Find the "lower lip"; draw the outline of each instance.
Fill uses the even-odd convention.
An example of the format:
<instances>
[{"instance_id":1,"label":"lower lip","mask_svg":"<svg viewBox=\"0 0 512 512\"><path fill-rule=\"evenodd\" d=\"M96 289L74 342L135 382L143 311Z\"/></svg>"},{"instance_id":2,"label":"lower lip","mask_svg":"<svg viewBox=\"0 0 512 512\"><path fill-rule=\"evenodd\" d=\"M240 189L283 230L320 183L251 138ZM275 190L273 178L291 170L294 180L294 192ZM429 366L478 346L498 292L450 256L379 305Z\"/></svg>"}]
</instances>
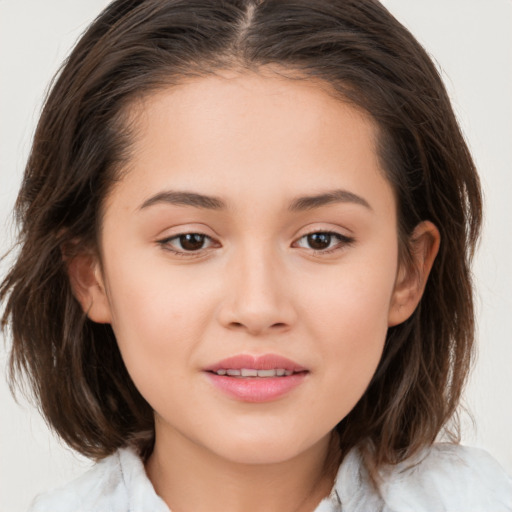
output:
<instances>
[{"instance_id":1,"label":"lower lip","mask_svg":"<svg viewBox=\"0 0 512 512\"><path fill-rule=\"evenodd\" d=\"M221 376L211 372L207 372L208 377L215 387L227 395L240 401L257 403L273 401L285 395L297 387L303 382L307 372L303 372L295 373L289 376L260 378L254 377L242 378L238 377Z\"/></svg>"}]
</instances>

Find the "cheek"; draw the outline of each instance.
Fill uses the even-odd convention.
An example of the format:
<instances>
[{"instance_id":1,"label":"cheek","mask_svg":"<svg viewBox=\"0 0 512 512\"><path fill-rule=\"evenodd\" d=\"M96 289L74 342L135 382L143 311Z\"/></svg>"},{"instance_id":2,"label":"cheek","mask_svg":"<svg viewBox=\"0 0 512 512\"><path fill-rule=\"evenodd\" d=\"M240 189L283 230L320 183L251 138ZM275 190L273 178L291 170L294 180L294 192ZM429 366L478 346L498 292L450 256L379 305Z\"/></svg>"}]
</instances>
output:
<instances>
[{"instance_id":1,"label":"cheek","mask_svg":"<svg viewBox=\"0 0 512 512\"><path fill-rule=\"evenodd\" d=\"M387 333L389 306L393 290L394 276L395 260L389 258L390 273L386 267L386 262L382 260L382 265L373 267L366 265L352 267L352 271L341 275L328 281L311 297L307 314L310 328L315 330L311 334L311 338L317 341L317 351L324 355L319 362L319 373L324 381L326 403L333 407L339 421L352 409L363 394L372 378L381 357Z\"/></svg>"},{"instance_id":2,"label":"cheek","mask_svg":"<svg viewBox=\"0 0 512 512\"><path fill-rule=\"evenodd\" d=\"M183 362L194 350L204 328L205 311L209 308L208 290L189 279L185 279L182 272L171 272L154 264L145 266L139 263L128 264L118 259L118 265L109 272L110 301L112 312L112 326L125 363L134 380L138 383L139 377L155 375L155 370L161 366L174 367L173 374L177 375L184 366Z\"/></svg>"},{"instance_id":3,"label":"cheek","mask_svg":"<svg viewBox=\"0 0 512 512\"><path fill-rule=\"evenodd\" d=\"M304 312L317 319L313 324L324 330L323 336L317 336L319 340L332 338L334 332L340 339L342 348L345 344L343 340L349 345L353 343L360 347L371 344L375 337L380 338L386 334L389 309L393 293L396 271L396 258L394 250L386 254L381 254L380 258L361 258L356 261L349 261L342 267L336 268L319 283L313 276L310 284L303 282L302 292L308 290L308 294L303 296L300 303L308 305Z\"/></svg>"},{"instance_id":4,"label":"cheek","mask_svg":"<svg viewBox=\"0 0 512 512\"><path fill-rule=\"evenodd\" d=\"M187 405L180 402L180 397L190 397L190 391L187 387L187 372L201 336L202 323L199 311L205 307L203 294L197 292L194 287L189 287L186 294L180 288L185 285L174 279L173 287L154 266L151 272L145 271L143 280L133 273L128 275L119 268L119 274L113 273L112 277L117 287L112 283L112 325L123 361L136 387L155 411L178 410Z\"/></svg>"},{"instance_id":5,"label":"cheek","mask_svg":"<svg viewBox=\"0 0 512 512\"><path fill-rule=\"evenodd\" d=\"M317 320L315 324L320 331L315 337L321 345L325 345L325 352L331 354L345 374L356 377L366 367L373 367L380 356L387 332L387 317L389 301L389 295L379 294L379 290L366 289L367 293L358 286L350 292L347 288L329 303L323 305L324 307L315 308L310 312L316 314Z\"/></svg>"}]
</instances>

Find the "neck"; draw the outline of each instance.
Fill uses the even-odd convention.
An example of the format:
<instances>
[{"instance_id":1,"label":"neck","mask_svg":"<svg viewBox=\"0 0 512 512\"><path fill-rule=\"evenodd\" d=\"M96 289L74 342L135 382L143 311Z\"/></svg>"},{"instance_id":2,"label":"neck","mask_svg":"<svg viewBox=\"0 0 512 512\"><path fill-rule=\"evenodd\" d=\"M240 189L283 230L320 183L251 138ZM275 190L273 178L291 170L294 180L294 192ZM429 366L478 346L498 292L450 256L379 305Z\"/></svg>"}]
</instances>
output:
<instances>
[{"instance_id":1,"label":"neck","mask_svg":"<svg viewBox=\"0 0 512 512\"><path fill-rule=\"evenodd\" d=\"M270 464L247 464L225 459L178 434L158 437L158 429L155 448L146 465L148 476L152 482L158 495L164 500L173 512L211 512L216 509L225 512L312 512L321 500L330 493L335 477L336 465L332 463L332 444L328 436L306 451L288 460Z\"/></svg>"}]
</instances>

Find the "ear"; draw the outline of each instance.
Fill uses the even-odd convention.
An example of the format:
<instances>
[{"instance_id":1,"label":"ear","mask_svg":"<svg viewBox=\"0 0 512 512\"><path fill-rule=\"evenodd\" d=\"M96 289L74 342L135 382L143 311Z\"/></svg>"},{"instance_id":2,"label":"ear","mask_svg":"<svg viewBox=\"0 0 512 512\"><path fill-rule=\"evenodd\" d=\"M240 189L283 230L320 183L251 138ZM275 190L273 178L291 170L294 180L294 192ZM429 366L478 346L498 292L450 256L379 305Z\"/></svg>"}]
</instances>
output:
<instances>
[{"instance_id":1,"label":"ear","mask_svg":"<svg viewBox=\"0 0 512 512\"><path fill-rule=\"evenodd\" d=\"M99 323L111 323L111 309L105 287L100 264L98 258L90 252L84 252L67 257L63 249L63 257L66 264L68 274L73 294L81 305L83 310L92 321Z\"/></svg>"},{"instance_id":2,"label":"ear","mask_svg":"<svg viewBox=\"0 0 512 512\"><path fill-rule=\"evenodd\" d=\"M410 237L409 243L411 251L411 260L407 262L402 262L399 267L389 311L388 322L389 327L400 324L410 317L419 303L424 291L426 283L440 245L440 233L436 226L430 221L423 221L417 225Z\"/></svg>"}]
</instances>

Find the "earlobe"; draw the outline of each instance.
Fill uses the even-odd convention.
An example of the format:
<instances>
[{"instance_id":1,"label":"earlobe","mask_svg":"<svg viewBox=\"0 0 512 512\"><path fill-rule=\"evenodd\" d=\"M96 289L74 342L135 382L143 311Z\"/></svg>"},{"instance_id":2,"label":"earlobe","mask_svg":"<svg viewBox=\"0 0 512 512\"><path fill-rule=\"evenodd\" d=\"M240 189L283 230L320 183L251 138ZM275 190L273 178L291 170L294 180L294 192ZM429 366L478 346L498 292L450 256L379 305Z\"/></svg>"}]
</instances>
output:
<instances>
[{"instance_id":1,"label":"earlobe","mask_svg":"<svg viewBox=\"0 0 512 512\"><path fill-rule=\"evenodd\" d=\"M73 294L80 304L83 310L92 321L99 323L111 323L111 318L110 305L107 296L100 266L98 259L92 253L81 253L68 258L63 253L63 257L66 264L68 274Z\"/></svg>"},{"instance_id":2,"label":"earlobe","mask_svg":"<svg viewBox=\"0 0 512 512\"><path fill-rule=\"evenodd\" d=\"M436 226L430 221L423 221L417 225L412 234L409 242L411 257L410 261L401 263L398 271L388 316L388 327L400 324L410 317L419 303L423 294L428 277L439 249L440 241L440 233Z\"/></svg>"}]
</instances>

